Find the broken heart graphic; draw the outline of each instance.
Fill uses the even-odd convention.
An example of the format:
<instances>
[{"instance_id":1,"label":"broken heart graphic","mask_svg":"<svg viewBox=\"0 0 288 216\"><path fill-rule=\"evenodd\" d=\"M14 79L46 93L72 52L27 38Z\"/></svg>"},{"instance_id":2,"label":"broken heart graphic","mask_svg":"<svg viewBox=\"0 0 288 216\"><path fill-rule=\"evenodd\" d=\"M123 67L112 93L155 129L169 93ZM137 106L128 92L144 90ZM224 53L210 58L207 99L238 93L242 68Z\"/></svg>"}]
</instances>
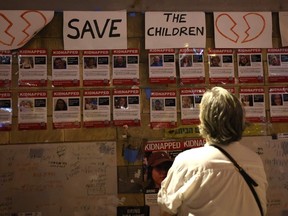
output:
<instances>
[{"instance_id":1,"label":"broken heart graphic","mask_svg":"<svg viewBox=\"0 0 288 216\"><path fill-rule=\"evenodd\" d=\"M234 43L245 43L250 42L259 38L264 31L266 27L266 23L265 19L261 14L257 13L248 13L244 14L241 18L243 19L235 19L232 15L231 13L221 13L216 17L215 22L215 31L216 31L225 38L230 41Z\"/></svg>"},{"instance_id":2,"label":"broken heart graphic","mask_svg":"<svg viewBox=\"0 0 288 216\"><path fill-rule=\"evenodd\" d=\"M26 44L29 40L51 21L54 15L54 11L42 11L32 10L22 11L16 10L14 11L0 11L0 50L10 50L19 48Z\"/></svg>"}]
</instances>

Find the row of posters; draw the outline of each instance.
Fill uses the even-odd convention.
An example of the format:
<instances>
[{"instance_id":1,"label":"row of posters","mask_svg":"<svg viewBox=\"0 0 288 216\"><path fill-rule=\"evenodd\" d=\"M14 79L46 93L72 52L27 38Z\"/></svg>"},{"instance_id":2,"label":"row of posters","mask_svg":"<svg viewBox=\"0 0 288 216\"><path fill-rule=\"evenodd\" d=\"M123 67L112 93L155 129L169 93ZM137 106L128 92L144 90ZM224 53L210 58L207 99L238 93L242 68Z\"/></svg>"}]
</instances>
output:
<instances>
[{"instance_id":1,"label":"row of posters","mask_svg":"<svg viewBox=\"0 0 288 216\"><path fill-rule=\"evenodd\" d=\"M125 50L113 50L111 59L109 50L84 50L81 56L79 51L52 50L52 75L51 79L53 87L76 87L80 86L80 76L83 80L83 86L109 86L110 84L117 85L139 85L139 49L129 49ZM205 72L204 49L179 49L177 55L175 49L159 49L149 50L148 58L149 64L149 82L152 84L168 84L177 82L176 65L179 67L180 84L205 84ZM237 58L235 58L233 49L210 49L207 54L208 58L209 76L209 83L214 84L257 83L265 83L264 74L262 49L237 49ZM20 87L44 87L48 85L47 64L47 50L36 49L34 50L20 50L18 58L19 74L18 83ZM267 49L268 82L273 83L288 82L288 49L282 48L280 49ZM0 87L10 87L12 82L12 53L9 51L0 51ZM236 73L234 61L237 61L238 75ZM112 81L109 73L112 67ZM83 75L79 73L83 70ZM81 63L80 56L83 58ZM177 65L177 57L179 60Z\"/></svg>"},{"instance_id":2,"label":"row of posters","mask_svg":"<svg viewBox=\"0 0 288 216\"><path fill-rule=\"evenodd\" d=\"M83 94L78 90L52 91L53 128L58 129L63 128L98 127L121 126L141 126L141 110L140 89L114 89L111 98L111 90L100 90L83 90ZM18 92L18 129L22 130L37 129L47 129L47 105L48 91L31 91L29 92ZM150 94L150 127L154 129L161 128L173 128L177 127L177 90L160 91L154 90ZM265 123L267 119L265 105L265 92L264 87L253 87L249 88L240 88L239 95L245 108L246 120L250 122L261 123ZM202 97L206 90L205 88L181 88L179 93L181 116L181 124L186 125L199 124L199 107ZM270 122L288 122L288 87L269 87ZM11 130L12 120L12 92L0 92L0 130ZM228 88L228 90L235 94L235 88ZM81 122L81 113L83 116L83 122Z\"/></svg>"}]
</instances>

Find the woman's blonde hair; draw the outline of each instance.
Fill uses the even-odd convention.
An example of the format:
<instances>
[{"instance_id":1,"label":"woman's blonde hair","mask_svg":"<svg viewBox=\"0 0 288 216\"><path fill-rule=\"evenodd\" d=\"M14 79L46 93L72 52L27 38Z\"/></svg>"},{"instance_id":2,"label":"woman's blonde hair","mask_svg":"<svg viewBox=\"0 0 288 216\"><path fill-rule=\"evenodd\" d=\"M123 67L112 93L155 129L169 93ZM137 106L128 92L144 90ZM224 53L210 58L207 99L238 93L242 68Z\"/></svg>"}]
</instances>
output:
<instances>
[{"instance_id":1,"label":"woman's blonde hair","mask_svg":"<svg viewBox=\"0 0 288 216\"><path fill-rule=\"evenodd\" d=\"M207 142L211 144L222 144L227 145L232 142L238 141L242 138L242 134L244 130L244 115L243 108L239 99L234 95L225 89L221 87L215 87L210 90L204 93L200 106L200 112L199 116L200 120L200 126L199 124L200 133Z\"/></svg>"}]
</instances>

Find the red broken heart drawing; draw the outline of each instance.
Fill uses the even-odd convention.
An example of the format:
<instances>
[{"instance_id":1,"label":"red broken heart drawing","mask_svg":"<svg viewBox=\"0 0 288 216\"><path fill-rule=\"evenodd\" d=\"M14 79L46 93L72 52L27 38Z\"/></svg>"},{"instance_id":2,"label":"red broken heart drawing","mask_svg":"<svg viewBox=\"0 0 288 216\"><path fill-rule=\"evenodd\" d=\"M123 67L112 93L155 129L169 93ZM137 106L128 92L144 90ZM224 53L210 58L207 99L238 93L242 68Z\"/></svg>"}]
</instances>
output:
<instances>
[{"instance_id":1,"label":"red broken heart drawing","mask_svg":"<svg viewBox=\"0 0 288 216\"><path fill-rule=\"evenodd\" d=\"M266 25L266 22L264 18L261 14L255 13L247 13L242 17L245 24L247 28L243 29L246 36L245 36L243 40L241 40L241 43L245 43L250 42L256 39L262 34L265 29ZM236 43L241 39L239 34L244 32L237 32L236 28L238 24L230 15L231 14L224 13L217 16L216 20L215 25L216 30L225 38L235 43ZM254 23L253 21L254 25L253 27L253 23L251 27L251 20L258 21ZM227 25L231 27L229 29L230 31L231 32L227 32ZM256 28L255 24L256 23L257 23L257 28Z\"/></svg>"}]
</instances>

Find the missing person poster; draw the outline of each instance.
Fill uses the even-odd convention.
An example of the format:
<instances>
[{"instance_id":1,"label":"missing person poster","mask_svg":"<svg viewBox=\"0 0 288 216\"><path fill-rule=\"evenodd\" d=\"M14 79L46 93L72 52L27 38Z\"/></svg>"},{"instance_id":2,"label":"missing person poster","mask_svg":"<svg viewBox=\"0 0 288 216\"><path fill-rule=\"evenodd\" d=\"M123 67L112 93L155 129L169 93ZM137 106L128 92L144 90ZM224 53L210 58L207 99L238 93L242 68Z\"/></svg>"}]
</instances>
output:
<instances>
[{"instance_id":1,"label":"missing person poster","mask_svg":"<svg viewBox=\"0 0 288 216\"><path fill-rule=\"evenodd\" d=\"M268 49L267 52L268 72L268 79L270 83L287 82L288 82L288 72L287 74L288 66L288 48L275 48L271 49Z\"/></svg>"},{"instance_id":2,"label":"missing person poster","mask_svg":"<svg viewBox=\"0 0 288 216\"><path fill-rule=\"evenodd\" d=\"M12 96L11 92L0 92L0 131L7 131L11 130L12 122Z\"/></svg>"},{"instance_id":3,"label":"missing person poster","mask_svg":"<svg viewBox=\"0 0 288 216\"><path fill-rule=\"evenodd\" d=\"M53 128L55 129L72 128L80 128L81 126L81 116L80 95L80 91L53 91Z\"/></svg>"},{"instance_id":4,"label":"missing person poster","mask_svg":"<svg viewBox=\"0 0 288 216\"><path fill-rule=\"evenodd\" d=\"M253 87L247 88L241 87L239 93L242 104L244 106L245 112L246 121L253 123L265 123L266 121L265 99L265 92L263 87Z\"/></svg>"},{"instance_id":5,"label":"missing person poster","mask_svg":"<svg viewBox=\"0 0 288 216\"><path fill-rule=\"evenodd\" d=\"M144 191L145 205L150 206L150 215L160 215L159 213L160 209L157 203L157 194L165 177L175 158L178 154L188 149L202 147L205 143L204 139L200 138L193 138L195 139L177 140L170 140L148 141L144 146L143 170L144 186Z\"/></svg>"},{"instance_id":6,"label":"missing person poster","mask_svg":"<svg viewBox=\"0 0 288 216\"><path fill-rule=\"evenodd\" d=\"M75 87L80 86L80 81L79 60L79 51L75 50L53 50L52 53L52 85L55 87Z\"/></svg>"},{"instance_id":7,"label":"missing person poster","mask_svg":"<svg viewBox=\"0 0 288 216\"><path fill-rule=\"evenodd\" d=\"M233 49L209 49L208 54L209 74L209 82L212 84L234 84L235 82L235 73L234 68L233 53Z\"/></svg>"},{"instance_id":8,"label":"missing person poster","mask_svg":"<svg viewBox=\"0 0 288 216\"><path fill-rule=\"evenodd\" d=\"M47 51L43 49L28 49L26 50L21 50L20 49L18 58L19 66L19 78L18 80L19 86L30 87L36 87L47 86Z\"/></svg>"},{"instance_id":9,"label":"missing person poster","mask_svg":"<svg viewBox=\"0 0 288 216\"><path fill-rule=\"evenodd\" d=\"M167 128L172 128L177 127L177 104L176 91L172 90L168 91L153 91L151 92L150 103L150 127L154 129Z\"/></svg>"},{"instance_id":10,"label":"missing person poster","mask_svg":"<svg viewBox=\"0 0 288 216\"><path fill-rule=\"evenodd\" d=\"M83 61L83 86L106 86L110 85L110 59L109 50L84 50L82 59Z\"/></svg>"},{"instance_id":11,"label":"missing person poster","mask_svg":"<svg viewBox=\"0 0 288 216\"><path fill-rule=\"evenodd\" d=\"M139 85L139 50L137 49L127 49L123 50L113 50L112 60L113 70L112 76L113 78L113 85Z\"/></svg>"},{"instance_id":12,"label":"missing person poster","mask_svg":"<svg viewBox=\"0 0 288 216\"><path fill-rule=\"evenodd\" d=\"M9 87L11 86L12 74L12 55L11 51L0 51L0 87Z\"/></svg>"},{"instance_id":13,"label":"missing person poster","mask_svg":"<svg viewBox=\"0 0 288 216\"><path fill-rule=\"evenodd\" d=\"M130 126L140 126L141 124L140 107L140 89L114 89L113 94L113 121L115 126L121 126L125 125Z\"/></svg>"},{"instance_id":14,"label":"missing person poster","mask_svg":"<svg viewBox=\"0 0 288 216\"><path fill-rule=\"evenodd\" d=\"M151 49L153 50L149 50L148 58L149 66L149 80L151 84L163 84L176 83L175 53L175 49Z\"/></svg>"},{"instance_id":15,"label":"missing person poster","mask_svg":"<svg viewBox=\"0 0 288 216\"><path fill-rule=\"evenodd\" d=\"M264 83L263 64L262 57L262 53L261 49L238 49L237 52L237 57L238 73L239 83Z\"/></svg>"},{"instance_id":16,"label":"missing person poster","mask_svg":"<svg viewBox=\"0 0 288 216\"><path fill-rule=\"evenodd\" d=\"M184 125L195 124L199 124L200 122L199 117L201 100L205 92L205 88L185 88L181 89L180 90L180 95L181 115L181 123Z\"/></svg>"},{"instance_id":17,"label":"missing person poster","mask_svg":"<svg viewBox=\"0 0 288 216\"><path fill-rule=\"evenodd\" d=\"M183 48L179 50L179 62L180 80L181 84L198 84L205 83L205 79L204 60L204 49Z\"/></svg>"},{"instance_id":18,"label":"missing person poster","mask_svg":"<svg viewBox=\"0 0 288 216\"><path fill-rule=\"evenodd\" d=\"M110 90L100 90L96 89L98 90L84 90L83 95L83 123L84 127L88 128L93 127L106 127L110 126L111 120L110 96Z\"/></svg>"},{"instance_id":19,"label":"missing person poster","mask_svg":"<svg viewBox=\"0 0 288 216\"><path fill-rule=\"evenodd\" d=\"M32 92L19 92L18 97L18 129L21 130L28 130L47 129L47 92L45 91L34 91Z\"/></svg>"},{"instance_id":20,"label":"missing person poster","mask_svg":"<svg viewBox=\"0 0 288 216\"><path fill-rule=\"evenodd\" d=\"M271 87L269 88L270 112L270 121L273 122L288 122L288 88L284 86L282 87L278 86L280 87Z\"/></svg>"}]
</instances>

